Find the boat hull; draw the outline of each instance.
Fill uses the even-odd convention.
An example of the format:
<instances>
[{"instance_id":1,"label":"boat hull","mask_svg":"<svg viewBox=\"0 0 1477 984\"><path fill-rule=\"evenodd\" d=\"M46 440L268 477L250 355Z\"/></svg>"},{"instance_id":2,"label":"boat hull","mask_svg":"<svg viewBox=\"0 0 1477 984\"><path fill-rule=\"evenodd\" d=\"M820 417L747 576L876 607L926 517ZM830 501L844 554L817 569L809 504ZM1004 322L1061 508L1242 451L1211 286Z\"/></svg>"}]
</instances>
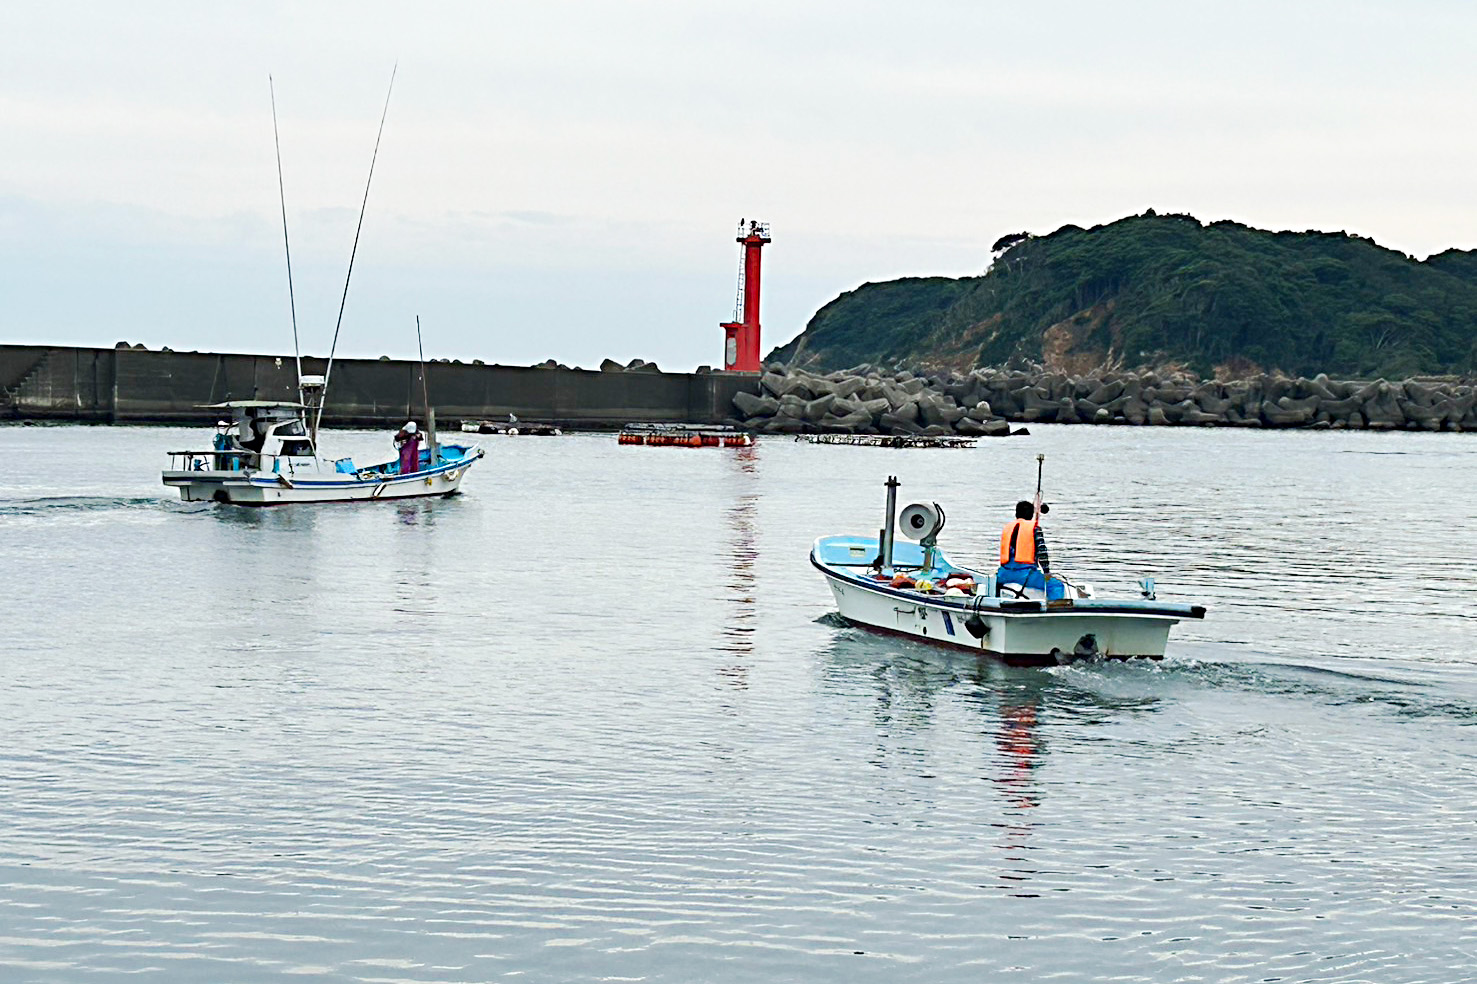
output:
<instances>
[{"instance_id":1,"label":"boat hull","mask_svg":"<svg viewBox=\"0 0 1477 984\"><path fill-rule=\"evenodd\" d=\"M162 477L164 484L178 488L183 501L208 501L247 506L270 506L302 503L367 502L456 495L469 469L481 456L481 449L465 458L406 476L389 476L361 479L354 475L298 474L291 477L275 473L245 473L238 471L165 471Z\"/></svg>"},{"instance_id":2,"label":"boat hull","mask_svg":"<svg viewBox=\"0 0 1477 984\"><path fill-rule=\"evenodd\" d=\"M1183 619L1204 617L1203 607L1142 601L1080 600L1047 603L1033 600L1012 601L996 598L929 595L875 581L853 566L835 568L820 559L822 540L812 554L812 564L825 576L841 617L848 623L872 630L975 652L1017 665L1056 665L1082 659L1163 658L1172 626Z\"/></svg>"}]
</instances>

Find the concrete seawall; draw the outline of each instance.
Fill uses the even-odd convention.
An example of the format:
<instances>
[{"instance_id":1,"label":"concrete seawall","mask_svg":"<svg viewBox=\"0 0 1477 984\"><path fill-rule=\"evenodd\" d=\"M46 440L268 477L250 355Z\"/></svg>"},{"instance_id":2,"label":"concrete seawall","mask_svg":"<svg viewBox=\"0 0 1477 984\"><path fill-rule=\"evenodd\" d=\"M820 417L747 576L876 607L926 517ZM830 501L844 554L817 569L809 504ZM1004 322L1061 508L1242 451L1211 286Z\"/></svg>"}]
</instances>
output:
<instances>
[{"instance_id":1,"label":"concrete seawall","mask_svg":"<svg viewBox=\"0 0 1477 984\"><path fill-rule=\"evenodd\" d=\"M291 356L191 353L122 348L110 349L0 345L0 417L12 419L133 423L206 423L217 414L199 407L229 399L296 399L296 368ZM432 362L426 365L432 404L442 422L503 417L511 412L524 419L595 428L615 427L634 421L716 423L730 416L735 393L758 391L756 376L724 373L667 373L648 371L610 371ZM410 361L338 359L334 363L324 421L328 425L386 426L421 416L420 365ZM305 373L323 373L323 358L303 358Z\"/></svg>"}]
</instances>

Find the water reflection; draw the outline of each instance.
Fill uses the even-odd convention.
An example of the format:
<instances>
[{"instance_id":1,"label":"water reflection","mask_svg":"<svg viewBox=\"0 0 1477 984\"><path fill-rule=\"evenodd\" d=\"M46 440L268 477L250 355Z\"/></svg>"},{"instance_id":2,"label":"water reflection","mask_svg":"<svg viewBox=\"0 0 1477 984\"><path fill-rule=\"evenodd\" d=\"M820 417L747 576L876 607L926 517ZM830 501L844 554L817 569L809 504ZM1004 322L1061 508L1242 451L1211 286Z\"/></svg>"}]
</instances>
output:
<instances>
[{"instance_id":1,"label":"water reflection","mask_svg":"<svg viewBox=\"0 0 1477 984\"><path fill-rule=\"evenodd\" d=\"M919 763L937 760L973 761L976 776L999 794L981 802L978 822L994 831L993 883L1013 896L1032 897L1028 884L1037 874L1032 839L1050 783L1051 758L1069 754L1083 743L1082 726L1098 728L1163 706L1155 696L1106 694L1094 686L1100 668L1089 666L1069 674L1056 670L1007 666L995 660L873 635L857 628L838 628L837 636L822 654L822 696L836 699L835 714L848 715L860 706L869 709L876 746L871 761L890 775L884 786L902 782L901 794L933 798L930 788L906 785L907 774L917 775ZM920 778L931 779L937 774L929 767Z\"/></svg>"},{"instance_id":2,"label":"water reflection","mask_svg":"<svg viewBox=\"0 0 1477 984\"><path fill-rule=\"evenodd\" d=\"M739 661L718 668L718 672L732 687L747 689L749 668L754 648L754 636L758 614L755 592L758 557L757 539L758 489L758 445L733 450L732 467L734 495L726 514L731 549L728 567L727 595L732 610L721 626L720 650L734 655Z\"/></svg>"}]
</instances>

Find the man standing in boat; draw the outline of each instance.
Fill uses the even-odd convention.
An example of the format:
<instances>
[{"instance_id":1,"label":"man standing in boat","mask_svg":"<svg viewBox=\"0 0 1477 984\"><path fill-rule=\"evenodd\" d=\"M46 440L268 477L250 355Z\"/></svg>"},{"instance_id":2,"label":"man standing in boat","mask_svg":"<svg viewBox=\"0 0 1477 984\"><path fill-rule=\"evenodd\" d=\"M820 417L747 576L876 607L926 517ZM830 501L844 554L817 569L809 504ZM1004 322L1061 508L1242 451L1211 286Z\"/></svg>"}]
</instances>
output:
<instances>
[{"instance_id":1,"label":"man standing in boat","mask_svg":"<svg viewBox=\"0 0 1477 984\"><path fill-rule=\"evenodd\" d=\"M419 453L421 436L415 421L409 421L404 426L394 437L394 443L399 452L399 471L401 475L412 474L419 471L420 459Z\"/></svg>"},{"instance_id":2,"label":"man standing in boat","mask_svg":"<svg viewBox=\"0 0 1477 984\"><path fill-rule=\"evenodd\" d=\"M1061 599L1065 594L1064 582L1050 577L1048 549L1033 502L1023 500L1017 503L1014 520L1004 526L1000 541L1000 565L995 578L999 586L1014 585L1044 591L1048 601ZM1043 503L1040 508L1043 515L1049 509Z\"/></svg>"}]
</instances>

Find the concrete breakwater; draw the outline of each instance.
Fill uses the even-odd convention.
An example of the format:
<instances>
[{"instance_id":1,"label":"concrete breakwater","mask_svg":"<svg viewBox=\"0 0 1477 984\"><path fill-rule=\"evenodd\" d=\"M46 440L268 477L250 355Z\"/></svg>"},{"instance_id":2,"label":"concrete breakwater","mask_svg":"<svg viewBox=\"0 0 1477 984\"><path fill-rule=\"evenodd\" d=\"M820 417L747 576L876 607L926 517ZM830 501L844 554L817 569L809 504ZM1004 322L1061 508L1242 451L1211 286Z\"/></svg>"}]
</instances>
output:
<instances>
[{"instance_id":1,"label":"concrete breakwater","mask_svg":"<svg viewBox=\"0 0 1477 984\"><path fill-rule=\"evenodd\" d=\"M1270 374L1222 382L1179 371L1131 370L1072 375L1036 367L1027 370L977 369L969 373L934 374L881 370L866 366L821 375L772 364L761 377L759 393L736 393L734 422L762 433L817 432L998 436L1010 433L1012 422L1386 430L1477 431L1477 387L1472 379L1411 379L1403 381L1335 381L1322 374L1310 379Z\"/></svg>"},{"instance_id":2,"label":"concrete breakwater","mask_svg":"<svg viewBox=\"0 0 1477 984\"><path fill-rule=\"evenodd\" d=\"M218 415L201 407L231 399L296 400L297 370L292 356L171 352L124 347L114 349L0 345L0 417L37 420L155 423L206 423ZM617 427L632 421L716 423L730 415L734 393L757 388L755 376L724 373L663 373L648 363L624 368L607 360L603 370L583 370L548 364L531 368L442 361L425 365L431 401L443 426L461 419L506 419L506 415L576 427ZM323 422L338 426L392 426L422 415L420 363L394 360L336 359ZM323 358L303 358L304 373L323 373Z\"/></svg>"}]
</instances>

